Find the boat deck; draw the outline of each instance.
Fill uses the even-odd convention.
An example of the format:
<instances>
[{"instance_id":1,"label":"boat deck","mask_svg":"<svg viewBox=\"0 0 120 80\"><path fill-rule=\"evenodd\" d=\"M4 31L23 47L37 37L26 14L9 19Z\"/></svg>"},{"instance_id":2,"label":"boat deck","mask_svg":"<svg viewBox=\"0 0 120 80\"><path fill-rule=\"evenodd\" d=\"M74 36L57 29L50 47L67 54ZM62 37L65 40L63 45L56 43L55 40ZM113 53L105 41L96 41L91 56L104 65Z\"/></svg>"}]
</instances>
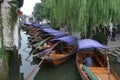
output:
<instances>
[{"instance_id":1,"label":"boat deck","mask_svg":"<svg viewBox=\"0 0 120 80\"><path fill-rule=\"evenodd\" d=\"M114 74L115 73L112 73L108 74L108 69L106 68L99 68L95 67L91 67L88 69L92 71L90 72L92 72L99 78L97 79L104 80L108 80L109 77L110 79L111 80L117 80Z\"/></svg>"},{"instance_id":2,"label":"boat deck","mask_svg":"<svg viewBox=\"0 0 120 80\"><path fill-rule=\"evenodd\" d=\"M65 54L52 54L48 56L51 58L59 58L65 56Z\"/></svg>"}]
</instances>

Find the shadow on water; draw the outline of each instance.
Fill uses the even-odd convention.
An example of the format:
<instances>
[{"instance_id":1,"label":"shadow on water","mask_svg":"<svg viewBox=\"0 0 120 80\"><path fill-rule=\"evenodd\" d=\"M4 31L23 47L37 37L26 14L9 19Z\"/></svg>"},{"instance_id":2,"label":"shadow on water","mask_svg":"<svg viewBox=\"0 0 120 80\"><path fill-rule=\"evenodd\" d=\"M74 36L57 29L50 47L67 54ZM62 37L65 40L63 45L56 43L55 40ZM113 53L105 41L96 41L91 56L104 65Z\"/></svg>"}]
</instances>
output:
<instances>
[{"instance_id":1,"label":"shadow on water","mask_svg":"<svg viewBox=\"0 0 120 80\"><path fill-rule=\"evenodd\" d=\"M34 73L31 79L29 80L81 80L78 73L76 68L75 65L75 56L71 56L73 57L64 63L56 67L50 67L41 65L39 71L36 71L35 75ZM16 52L11 52L9 60L9 69L10 67L9 74L9 78L10 76L9 80L24 80L33 69L36 65L36 64L26 61L25 58L30 54L22 50L27 46L27 34L26 36L25 32L21 32L21 48L17 51L19 52L14 53ZM30 48L26 48L26 49L29 53L31 50ZM32 61L32 57L30 57L29 60Z\"/></svg>"},{"instance_id":2,"label":"shadow on water","mask_svg":"<svg viewBox=\"0 0 120 80\"><path fill-rule=\"evenodd\" d=\"M34 80L81 80L77 72L77 70L75 66L75 61L74 57L76 56L71 56L73 57L69 60L58 66L54 67L50 67L43 65L42 65L40 70L36 75L34 78Z\"/></svg>"},{"instance_id":3,"label":"shadow on water","mask_svg":"<svg viewBox=\"0 0 120 80\"><path fill-rule=\"evenodd\" d=\"M20 73L20 71L21 59L20 55L16 54L18 53L11 52L10 54L9 61L9 80L24 80L23 75L23 73Z\"/></svg>"}]
</instances>

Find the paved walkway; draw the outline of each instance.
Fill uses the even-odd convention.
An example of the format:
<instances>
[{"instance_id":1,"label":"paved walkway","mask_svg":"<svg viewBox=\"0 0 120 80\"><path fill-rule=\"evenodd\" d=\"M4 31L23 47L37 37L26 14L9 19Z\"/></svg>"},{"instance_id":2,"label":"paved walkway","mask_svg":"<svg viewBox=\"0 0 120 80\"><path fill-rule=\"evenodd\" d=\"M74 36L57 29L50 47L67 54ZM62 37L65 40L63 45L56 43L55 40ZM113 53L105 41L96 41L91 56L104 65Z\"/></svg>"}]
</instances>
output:
<instances>
[{"instance_id":1,"label":"paved walkway","mask_svg":"<svg viewBox=\"0 0 120 80\"><path fill-rule=\"evenodd\" d=\"M109 49L110 50L109 54L117 58L117 60L116 61L120 63L120 41L119 40L115 41L110 41L109 39L107 46Z\"/></svg>"},{"instance_id":2,"label":"paved walkway","mask_svg":"<svg viewBox=\"0 0 120 80\"><path fill-rule=\"evenodd\" d=\"M111 48L116 48L120 47L120 41L119 40L113 41L109 40L107 46L106 44L107 47L113 49Z\"/></svg>"}]
</instances>

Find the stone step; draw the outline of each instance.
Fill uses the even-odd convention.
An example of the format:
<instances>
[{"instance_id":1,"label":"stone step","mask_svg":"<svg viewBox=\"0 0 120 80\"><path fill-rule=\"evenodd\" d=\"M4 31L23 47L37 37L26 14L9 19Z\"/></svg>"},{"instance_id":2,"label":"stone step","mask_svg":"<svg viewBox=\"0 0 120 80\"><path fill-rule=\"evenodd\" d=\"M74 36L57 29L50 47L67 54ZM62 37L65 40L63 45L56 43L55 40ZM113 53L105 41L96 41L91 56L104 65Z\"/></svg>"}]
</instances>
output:
<instances>
[{"instance_id":1,"label":"stone step","mask_svg":"<svg viewBox=\"0 0 120 80\"><path fill-rule=\"evenodd\" d=\"M119 62L120 64L120 51L116 50L112 52L115 54L116 54L117 62Z\"/></svg>"},{"instance_id":2,"label":"stone step","mask_svg":"<svg viewBox=\"0 0 120 80\"><path fill-rule=\"evenodd\" d=\"M120 52L120 48L117 48L116 51Z\"/></svg>"},{"instance_id":3,"label":"stone step","mask_svg":"<svg viewBox=\"0 0 120 80\"><path fill-rule=\"evenodd\" d=\"M120 51L117 49L112 52L119 54L120 54Z\"/></svg>"},{"instance_id":4,"label":"stone step","mask_svg":"<svg viewBox=\"0 0 120 80\"><path fill-rule=\"evenodd\" d=\"M117 57L117 62L119 62L120 64L120 57Z\"/></svg>"},{"instance_id":5,"label":"stone step","mask_svg":"<svg viewBox=\"0 0 120 80\"><path fill-rule=\"evenodd\" d=\"M113 54L113 51L108 51L108 53L109 55Z\"/></svg>"},{"instance_id":6,"label":"stone step","mask_svg":"<svg viewBox=\"0 0 120 80\"><path fill-rule=\"evenodd\" d=\"M120 47L111 47L110 46L109 51L113 51L117 49L120 49Z\"/></svg>"},{"instance_id":7,"label":"stone step","mask_svg":"<svg viewBox=\"0 0 120 80\"><path fill-rule=\"evenodd\" d=\"M113 48L109 48L109 52L110 51L116 50Z\"/></svg>"},{"instance_id":8,"label":"stone step","mask_svg":"<svg viewBox=\"0 0 120 80\"><path fill-rule=\"evenodd\" d=\"M109 54L116 57L118 57L118 55L113 53Z\"/></svg>"},{"instance_id":9,"label":"stone step","mask_svg":"<svg viewBox=\"0 0 120 80\"><path fill-rule=\"evenodd\" d=\"M120 52L115 50L114 49L113 53L118 55L119 56L120 56Z\"/></svg>"}]
</instances>

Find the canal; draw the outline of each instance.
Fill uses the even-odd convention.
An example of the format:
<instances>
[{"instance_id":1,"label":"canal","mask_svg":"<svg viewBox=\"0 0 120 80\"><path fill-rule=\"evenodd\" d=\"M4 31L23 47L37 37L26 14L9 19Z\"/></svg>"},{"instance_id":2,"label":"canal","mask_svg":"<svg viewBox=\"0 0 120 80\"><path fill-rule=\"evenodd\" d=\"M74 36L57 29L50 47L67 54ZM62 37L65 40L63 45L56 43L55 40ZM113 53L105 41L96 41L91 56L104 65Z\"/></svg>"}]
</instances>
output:
<instances>
[{"instance_id":1,"label":"canal","mask_svg":"<svg viewBox=\"0 0 120 80\"><path fill-rule=\"evenodd\" d=\"M27 42L28 36L24 33L26 32L21 31L21 46L19 50L18 49L18 54L17 52L15 53L11 52L10 54L9 65L10 70L9 71L9 75L10 79L8 80L25 80L25 79L28 75L35 67L37 64L34 63L31 55L31 57L29 57L29 59L27 61L25 60L27 56L28 58L29 54L28 52L32 51L30 50L32 49L27 47L24 51L24 49L27 45L28 40ZM75 56L71 56L73 57L64 63L56 67L52 67L46 66L41 65L31 77L30 80L81 80L81 78L80 78L75 65Z\"/></svg>"},{"instance_id":2,"label":"canal","mask_svg":"<svg viewBox=\"0 0 120 80\"><path fill-rule=\"evenodd\" d=\"M37 64L34 62L33 61L32 56L28 58L29 61L24 60L29 56L29 54L28 52L32 51L30 50L32 49L27 47L27 44L28 40L27 42L28 36L24 33L26 32L21 31L21 46L19 50L15 53L11 52L10 54L9 65L10 70L9 71L9 78L10 76L9 80L25 80L25 79L28 75L35 67ZM36 71L30 78L30 80L81 80L81 78L80 78L75 65L75 56L71 56L73 57L64 63L56 67L52 67L46 66L41 65ZM117 62L115 57L111 56L109 56L110 58L110 64L119 76L120 76L120 71L119 69L120 63ZM27 48L24 51L24 49L26 46Z\"/></svg>"}]
</instances>

